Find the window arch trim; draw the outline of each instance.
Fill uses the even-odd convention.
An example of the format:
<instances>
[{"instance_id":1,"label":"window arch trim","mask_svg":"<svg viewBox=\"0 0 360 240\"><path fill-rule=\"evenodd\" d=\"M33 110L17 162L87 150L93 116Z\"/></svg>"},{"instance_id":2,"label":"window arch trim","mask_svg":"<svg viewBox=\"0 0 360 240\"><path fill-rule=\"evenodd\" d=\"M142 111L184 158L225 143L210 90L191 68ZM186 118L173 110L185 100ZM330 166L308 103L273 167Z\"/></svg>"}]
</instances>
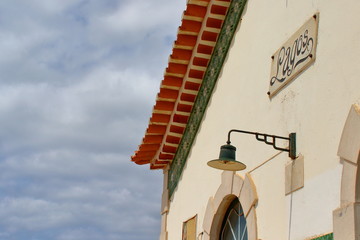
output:
<instances>
[{"instance_id":1,"label":"window arch trim","mask_svg":"<svg viewBox=\"0 0 360 240\"><path fill-rule=\"evenodd\" d=\"M204 231L203 240L218 240L223 219L228 208L233 200L237 198L242 206L247 222L248 236L248 240L257 240L257 231L256 208L258 197L255 185L250 174L248 172L244 177L229 171L224 171L222 174L222 181L215 195L209 198L204 218L203 227Z\"/></svg>"}]
</instances>

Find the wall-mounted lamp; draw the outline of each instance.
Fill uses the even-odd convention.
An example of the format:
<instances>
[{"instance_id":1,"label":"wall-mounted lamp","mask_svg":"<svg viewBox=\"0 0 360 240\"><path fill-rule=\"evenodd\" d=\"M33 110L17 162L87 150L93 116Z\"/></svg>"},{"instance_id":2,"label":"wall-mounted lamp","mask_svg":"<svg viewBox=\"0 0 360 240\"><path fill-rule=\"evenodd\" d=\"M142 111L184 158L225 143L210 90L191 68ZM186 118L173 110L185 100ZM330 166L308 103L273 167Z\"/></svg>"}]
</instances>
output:
<instances>
[{"instance_id":1,"label":"wall-mounted lamp","mask_svg":"<svg viewBox=\"0 0 360 240\"><path fill-rule=\"evenodd\" d=\"M208 162L208 166L222 170L238 171L246 168L246 165L240 162L235 160L235 155L236 147L230 144L231 143L230 138L230 134L233 132L255 135L256 139L265 143L273 146L273 148L277 150L289 152L289 156L292 160L296 158L296 133L290 133L288 137L284 137L273 135L271 135L260 133L233 129L228 132L228 137L227 144L222 146L220 151L219 158ZM288 148L281 148L276 146L276 139L288 140L289 144Z\"/></svg>"}]
</instances>

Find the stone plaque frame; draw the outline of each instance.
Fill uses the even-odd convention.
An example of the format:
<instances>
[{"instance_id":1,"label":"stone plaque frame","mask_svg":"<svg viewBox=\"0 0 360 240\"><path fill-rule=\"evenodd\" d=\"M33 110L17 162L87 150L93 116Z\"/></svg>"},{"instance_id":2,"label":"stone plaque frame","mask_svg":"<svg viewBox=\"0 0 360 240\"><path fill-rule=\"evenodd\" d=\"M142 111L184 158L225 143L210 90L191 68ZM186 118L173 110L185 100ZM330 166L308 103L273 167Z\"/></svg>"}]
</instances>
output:
<instances>
[{"instance_id":1,"label":"stone plaque frame","mask_svg":"<svg viewBox=\"0 0 360 240\"><path fill-rule=\"evenodd\" d=\"M316 13L287 40L273 55L272 59L269 90L268 95L271 98L294 79L298 75L305 70L315 61L315 57L317 42L319 13Z\"/></svg>"}]
</instances>

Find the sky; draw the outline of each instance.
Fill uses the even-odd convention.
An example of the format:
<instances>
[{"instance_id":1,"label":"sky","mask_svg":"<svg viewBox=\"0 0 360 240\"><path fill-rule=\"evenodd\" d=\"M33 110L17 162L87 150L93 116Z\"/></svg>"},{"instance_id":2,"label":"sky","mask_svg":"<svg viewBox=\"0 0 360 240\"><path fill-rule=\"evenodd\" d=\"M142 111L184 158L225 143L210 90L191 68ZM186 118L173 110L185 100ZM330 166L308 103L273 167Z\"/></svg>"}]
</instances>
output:
<instances>
[{"instance_id":1,"label":"sky","mask_svg":"<svg viewBox=\"0 0 360 240\"><path fill-rule=\"evenodd\" d=\"M162 187L162 171L150 171L148 165L140 166L130 161L130 157L140 144L145 132L173 44L185 5L185 0L9 0L0 2L0 240L133 240L158 239L160 228L160 206Z\"/></svg>"}]
</instances>

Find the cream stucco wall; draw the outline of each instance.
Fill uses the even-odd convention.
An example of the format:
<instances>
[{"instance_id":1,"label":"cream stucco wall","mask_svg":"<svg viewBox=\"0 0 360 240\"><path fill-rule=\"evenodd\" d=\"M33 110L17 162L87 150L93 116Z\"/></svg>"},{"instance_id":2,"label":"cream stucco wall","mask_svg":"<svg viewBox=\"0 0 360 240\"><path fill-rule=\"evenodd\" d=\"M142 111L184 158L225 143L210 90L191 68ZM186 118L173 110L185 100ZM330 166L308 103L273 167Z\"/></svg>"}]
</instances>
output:
<instances>
[{"instance_id":1,"label":"cream stucco wall","mask_svg":"<svg viewBox=\"0 0 360 240\"><path fill-rule=\"evenodd\" d=\"M167 220L168 240L181 239L182 222L197 214L198 223L197 234L201 233L206 207L209 197L214 196L221 182L221 171L209 168L205 163L218 156L219 147L225 143L228 130L234 128L286 136L291 132L297 132L297 149L304 157L305 187L285 197L285 164L290 161L285 152L251 173L258 192L259 201L256 208L258 232L259 239L274 240L285 239L300 240L315 235L333 231L332 220L332 211L339 206L340 196L340 186L342 166L337 155L337 150L344 124L351 104L360 102L360 80L358 72L360 68L360 14L360 2L356 0L341 1L307 0L298 1L292 0L248 0L242 19L205 115L177 188L171 200ZM278 94L270 100L267 94L272 54L306 21L317 11L320 17L317 50L315 63L311 66ZM279 152L264 144L255 140L253 136L234 134L231 141L237 148L237 158L247 164L247 169L237 174L243 175Z\"/></svg>"}]
</instances>

